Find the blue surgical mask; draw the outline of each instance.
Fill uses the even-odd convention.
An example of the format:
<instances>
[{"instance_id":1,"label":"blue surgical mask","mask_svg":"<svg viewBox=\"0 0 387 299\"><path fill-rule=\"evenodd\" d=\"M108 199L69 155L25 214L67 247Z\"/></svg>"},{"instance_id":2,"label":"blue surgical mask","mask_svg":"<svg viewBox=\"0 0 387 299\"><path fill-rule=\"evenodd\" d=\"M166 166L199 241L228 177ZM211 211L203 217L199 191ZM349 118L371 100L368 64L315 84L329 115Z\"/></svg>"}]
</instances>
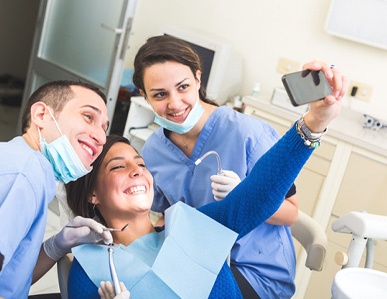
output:
<instances>
[{"instance_id":1,"label":"blue surgical mask","mask_svg":"<svg viewBox=\"0 0 387 299\"><path fill-rule=\"evenodd\" d=\"M196 124L199 120L203 114L205 110L204 109L199 103L199 101L197 101L184 122L180 124L181 123L176 123L168 120L160 116L155 112L155 118L154 122L162 127L179 134L184 134L191 130Z\"/></svg>"},{"instance_id":2,"label":"blue surgical mask","mask_svg":"<svg viewBox=\"0 0 387 299\"><path fill-rule=\"evenodd\" d=\"M74 181L90 172L91 170L87 170L83 164L72 146L69 141L66 135L63 135L52 112L48 109L61 135L61 137L48 144L42 136L38 127L38 131L40 138L40 150L50 162L53 168L56 180L62 182L66 184L71 181Z\"/></svg>"}]
</instances>

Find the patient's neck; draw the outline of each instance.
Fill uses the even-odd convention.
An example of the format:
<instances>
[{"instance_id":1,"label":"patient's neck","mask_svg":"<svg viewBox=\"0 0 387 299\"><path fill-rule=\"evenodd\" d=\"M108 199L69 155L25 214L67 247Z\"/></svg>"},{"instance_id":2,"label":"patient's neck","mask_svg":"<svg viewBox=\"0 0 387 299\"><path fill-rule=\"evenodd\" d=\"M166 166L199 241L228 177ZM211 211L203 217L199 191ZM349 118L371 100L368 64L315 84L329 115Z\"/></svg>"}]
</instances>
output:
<instances>
[{"instance_id":1,"label":"patient's neck","mask_svg":"<svg viewBox=\"0 0 387 299\"><path fill-rule=\"evenodd\" d=\"M124 244L122 245L127 246L129 245L137 239L145 235L156 231L150 220L148 216L140 221L139 219L134 220L132 219L128 221L129 225L127 229L125 231L121 232L115 232L112 234L113 236L114 243L119 244Z\"/></svg>"}]
</instances>

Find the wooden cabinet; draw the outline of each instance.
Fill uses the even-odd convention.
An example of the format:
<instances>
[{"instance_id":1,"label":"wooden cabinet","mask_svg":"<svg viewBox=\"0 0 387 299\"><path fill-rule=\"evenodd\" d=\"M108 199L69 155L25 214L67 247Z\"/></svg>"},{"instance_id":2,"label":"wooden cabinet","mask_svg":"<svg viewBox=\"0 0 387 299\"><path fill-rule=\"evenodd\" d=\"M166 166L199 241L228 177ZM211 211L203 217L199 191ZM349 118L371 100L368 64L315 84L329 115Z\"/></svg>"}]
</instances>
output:
<instances>
[{"instance_id":1,"label":"wooden cabinet","mask_svg":"<svg viewBox=\"0 0 387 299\"><path fill-rule=\"evenodd\" d=\"M333 210L333 215L340 216L352 210L360 211L364 210L370 213L387 215L387 158L355 147L351 150L348 163L346 168L338 195Z\"/></svg>"}]
</instances>

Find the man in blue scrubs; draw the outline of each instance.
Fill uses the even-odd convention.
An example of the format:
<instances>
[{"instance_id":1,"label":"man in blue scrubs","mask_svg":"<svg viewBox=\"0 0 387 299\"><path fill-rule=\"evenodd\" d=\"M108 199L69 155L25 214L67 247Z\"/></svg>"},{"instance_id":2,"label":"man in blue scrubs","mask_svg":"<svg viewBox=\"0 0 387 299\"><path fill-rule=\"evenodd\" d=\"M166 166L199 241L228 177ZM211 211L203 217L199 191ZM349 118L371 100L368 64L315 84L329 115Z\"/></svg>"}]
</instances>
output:
<instances>
[{"instance_id":1,"label":"man in blue scrubs","mask_svg":"<svg viewBox=\"0 0 387 299\"><path fill-rule=\"evenodd\" d=\"M9 298L27 298L32 279L32 275L43 239L46 226L47 211L49 202L54 198L56 190L56 181L66 183L87 174L91 169L90 165L100 153L106 140L106 131L108 127L108 121L105 95L98 88L86 83L66 81L54 81L44 85L32 94L23 113L22 126L22 136L18 136L8 142L0 142L0 149L0 252L3 257L0 267L0 297Z\"/></svg>"}]
</instances>

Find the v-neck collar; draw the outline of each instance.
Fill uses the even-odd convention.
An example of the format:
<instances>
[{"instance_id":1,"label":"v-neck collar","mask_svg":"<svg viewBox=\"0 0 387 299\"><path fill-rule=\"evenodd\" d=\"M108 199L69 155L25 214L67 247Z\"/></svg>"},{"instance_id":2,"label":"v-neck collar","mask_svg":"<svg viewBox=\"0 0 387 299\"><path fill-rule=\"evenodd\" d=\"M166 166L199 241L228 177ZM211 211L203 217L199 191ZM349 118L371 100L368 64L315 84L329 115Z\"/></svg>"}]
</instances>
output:
<instances>
[{"instance_id":1,"label":"v-neck collar","mask_svg":"<svg viewBox=\"0 0 387 299\"><path fill-rule=\"evenodd\" d=\"M179 160L186 165L193 171L195 167L195 161L199 158L204 154L203 150L208 140L211 136L214 127L215 127L219 120L223 110L223 109L227 107L219 107L213 111L207 120L198 136L197 140L195 144L190 157L187 157L181 149L170 140L169 135L172 132L164 128L163 133L165 137L168 148L175 153Z\"/></svg>"}]
</instances>

